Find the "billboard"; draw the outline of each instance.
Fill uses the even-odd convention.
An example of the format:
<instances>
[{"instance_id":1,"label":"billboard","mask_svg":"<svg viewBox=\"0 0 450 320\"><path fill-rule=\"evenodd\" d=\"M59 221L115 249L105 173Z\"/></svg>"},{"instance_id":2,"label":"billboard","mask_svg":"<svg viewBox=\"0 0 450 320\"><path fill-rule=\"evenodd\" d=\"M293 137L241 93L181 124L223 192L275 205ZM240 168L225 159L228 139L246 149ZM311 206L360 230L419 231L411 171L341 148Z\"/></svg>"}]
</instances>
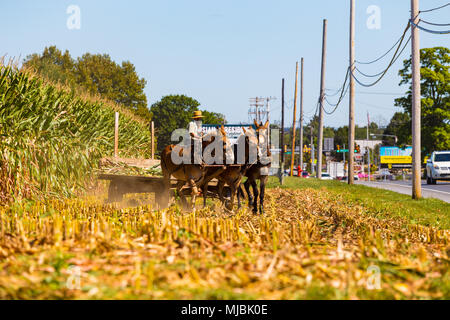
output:
<instances>
[{"instance_id":1,"label":"billboard","mask_svg":"<svg viewBox=\"0 0 450 320\"><path fill-rule=\"evenodd\" d=\"M242 126L243 127L245 128L252 127L256 129L254 124L224 124L224 128L226 133L227 133L227 138L232 142L230 143L235 144L240 135L243 134ZM222 125L220 124L203 124L202 126L202 130L204 134L206 134L217 129L215 128Z\"/></svg>"},{"instance_id":2,"label":"billboard","mask_svg":"<svg viewBox=\"0 0 450 320\"><path fill-rule=\"evenodd\" d=\"M383 164L412 164L412 148L411 146L405 147L407 148L391 147L386 147L382 146L381 148L380 146L380 163Z\"/></svg>"}]
</instances>

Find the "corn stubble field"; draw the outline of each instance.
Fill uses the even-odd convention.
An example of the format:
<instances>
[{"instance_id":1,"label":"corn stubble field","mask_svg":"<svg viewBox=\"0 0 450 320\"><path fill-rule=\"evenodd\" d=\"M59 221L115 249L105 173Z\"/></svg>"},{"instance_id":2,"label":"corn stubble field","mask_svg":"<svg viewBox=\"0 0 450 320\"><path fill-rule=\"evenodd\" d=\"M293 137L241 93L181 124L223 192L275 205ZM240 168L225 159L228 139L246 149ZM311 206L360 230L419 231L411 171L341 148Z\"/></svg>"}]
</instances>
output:
<instances>
[{"instance_id":1,"label":"corn stubble field","mask_svg":"<svg viewBox=\"0 0 450 320\"><path fill-rule=\"evenodd\" d=\"M158 210L149 195L128 195L122 203L105 205L107 184L99 183L89 196L83 191L87 181L91 182L98 160L112 151L114 111L121 110L121 156L146 157L148 152L149 132L143 123L119 107L95 98L83 96L40 79L31 72L0 64L0 299L240 299L450 299L450 233L443 219L448 219L448 206L436 202L434 211L422 213L422 222L435 213L441 221L434 226L414 223L398 215L399 200L388 202L390 206L378 207L359 202L327 187L271 188L266 191L266 211L264 215L254 215L246 208L232 212L225 211L217 200L209 200L207 208L185 213L176 203L164 210Z\"/></svg>"},{"instance_id":2,"label":"corn stubble field","mask_svg":"<svg viewBox=\"0 0 450 320\"><path fill-rule=\"evenodd\" d=\"M246 208L232 214L225 211L215 201L206 208L184 213L175 205L165 210L154 210L151 204L125 208L102 204L101 199L90 198L32 204L0 209L0 299L52 298L118 298L185 299L211 298L226 299L238 298L291 299L316 298L349 299L395 298L430 299L448 299L450 286L449 267L449 232L428 227L409 225L400 219L380 219L369 216L363 207L356 205L351 207L342 199L323 190L306 189L296 190L274 188L267 192L267 210L265 215L254 215ZM381 272L378 290L371 270L370 266L377 266Z\"/></svg>"}]
</instances>

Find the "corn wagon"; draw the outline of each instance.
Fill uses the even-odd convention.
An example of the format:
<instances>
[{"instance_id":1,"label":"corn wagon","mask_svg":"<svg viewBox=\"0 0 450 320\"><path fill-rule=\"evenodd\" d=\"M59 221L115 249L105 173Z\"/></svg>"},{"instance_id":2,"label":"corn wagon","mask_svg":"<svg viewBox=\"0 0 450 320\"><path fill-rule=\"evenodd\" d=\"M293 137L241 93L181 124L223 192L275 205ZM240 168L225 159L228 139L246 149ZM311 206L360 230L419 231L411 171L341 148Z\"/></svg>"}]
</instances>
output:
<instances>
[{"instance_id":1,"label":"corn wagon","mask_svg":"<svg viewBox=\"0 0 450 320\"><path fill-rule=\"evenodd\" d=\"M101 174L97 177L101 180L106 180L110 181L108 191L108 202L120 202L125 194L136 193L154 193L156 203L161 204L161 196L164 191L163 177L140 176L132 175L106 174ZM219 198L218 191L217 180L213 179L208 184L208 189L207 198ZM176 186L176 180L171 180L170 195L174 197ZM191 188L186 186L181 190L186 196L191 194ZM230 188L227 186L224 187L225 196L230 193Z\"/></svg>"}]
</instances>

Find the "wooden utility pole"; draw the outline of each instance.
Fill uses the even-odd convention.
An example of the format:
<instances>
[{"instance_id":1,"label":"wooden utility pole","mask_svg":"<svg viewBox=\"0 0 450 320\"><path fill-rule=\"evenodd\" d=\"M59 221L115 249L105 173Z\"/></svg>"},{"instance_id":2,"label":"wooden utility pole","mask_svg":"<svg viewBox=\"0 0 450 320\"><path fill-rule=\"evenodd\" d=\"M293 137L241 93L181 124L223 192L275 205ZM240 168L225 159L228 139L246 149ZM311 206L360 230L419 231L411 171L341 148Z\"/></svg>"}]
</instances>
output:
<instances>
[{"instance_id":1,"label":"wooden utility pole","mask_svg":"<svg viewBox=\"0 0 450 320\"><path fill-rule=\"evenodd\" d=\"M119 128L119 112L115 112L115 122L114 139L114 157L117 158L118 156L118 146Z\"/></svg>"},{"instance_id":2,"label":"wooden utility pole","mask_svg":"<svg viewBox=\"0 0 450 320\"><path fill-rule=\"evenodd\" d=\"M294 98L294 104L293 119L293 123L292 142L291 159L290 172L290 176L293 176L294 161L295 153L295 135L296 115L297 99L298 91L297 93L298 85L298 62L296 62L296 70Z\"/></svg>"},{"instance_id":3,"label":"wooden utility pole","mask_svg":"<svg viewBox=\"0 0 450 320\"><path fill-rule=\"evenodd\" d=\"M420 46L419 31L415 26L411 25L412 41L411 40L412 46L412 145L412 199L419 199L422 197L421 190L421 100L420 67ZM411 0L411 20L417 25L419 22L419 0Z\"/></svg>"},{"instance_id":4,"label":"wooden utility pole","mask_svg":"<svg viewBox=\"0 0 450 320\"><path fill-rule=\"evenodd\" d=\"M282 82L282 90L281 94L282 98L282 104L281 106L282 110L281 129L281 161L283 166L282 168L284 171L284 162L285 158L284 149L284 86L285 80L283 77Z\"/></svg>"},{"instance_id":5,"label":"wooden utility pole","mask_svg":"<svg viewBox=\"0 0 450 320\"><path fill-rule=\"evenodd\" d=\"M313 128L313 123L312 121L310 127L310 131L311 149L311 175L314 175L315 169L314 171L315 153L314 141Z\"/></svg>"},{"instance_id":6,"label":"wooden utility pole","mask_svg":"<svg viewBox=\"0 0 450 320\"><path fill-rule=\"evenodd\" d=\"M370 151L369 138L369 130L370 122L369 113L367 113L368 122L367 129L367 146L368 164L368 181L370 181L371 167Z\"/></svg>"},{"instance_id":7,"label":"wooden utility pole","mask_svg":"<svg viewBox=\"0 0 450 320\"><path fill-rule=\"evenodd\" d=\"M153 161L154 157L154 145L155 147L154 140L154 123L155 122L151 121L151 158Z\"/></svg>"},{"instance_id":8,"label":"wooden utility pole","mask_svg":"<svg viewBox=\"0 0 450 320\"><path fill-rule=\"evenodd\" d=\"M304 63L304 59L302 56L301 61L301 68L300 95L300 127L299 125L300 131L300 144L299 142L300 148L300 169L303 170L303 79L304 71L303 73L304 67L303 69Z\"/></svg>"},{"instance_id":9,"label":"wooden utility pole","mask_svg":"<svg viewBox=\"0 0 450 320\"><path fill-rule=\"evenodd\" d=\"M347 178L348 184L354 184L354 158L355 136L354 110L355 102L355 81L353 77L354 70L355 66L355 49L354 45L355 29L355 0L350 0L350 28L349 51L350 85L349 108L349 115L348 138L348 148L349 152L348 167L348 171Z\"/></svg>"},{"instance_id":10,"label":"wooden utility pole","mask_svg":"<svg viewBox=\"0 0 450 320\"><path fill-rule=\"evenodd\" d=\"M282 90L281 94L282 98L281 104L282 103L281 107L282 109L281 128L281 144L280 142L281 152L280 150L281 155L280 182L282 184L283 184L284 164L285 155L284 152L284 84L285 80L283 77L282 82Z\"/></svg>"},{"instance_id":11,"label":"wooden utility pole","mask_svg":"<svg viewBox=\"0 0 450 320\"><path fill-rule=\"evenodd\" d=\"M327 21L325 18L323 21L323 32L322 55L321 77L320 92L320 99L319 122L318 141L317 164L317 178L321 179L322 171L322 165L323 143L323 108L325 85L325 79L326 57L326 47L327 25Z\"/></svg>"}]
</instances>

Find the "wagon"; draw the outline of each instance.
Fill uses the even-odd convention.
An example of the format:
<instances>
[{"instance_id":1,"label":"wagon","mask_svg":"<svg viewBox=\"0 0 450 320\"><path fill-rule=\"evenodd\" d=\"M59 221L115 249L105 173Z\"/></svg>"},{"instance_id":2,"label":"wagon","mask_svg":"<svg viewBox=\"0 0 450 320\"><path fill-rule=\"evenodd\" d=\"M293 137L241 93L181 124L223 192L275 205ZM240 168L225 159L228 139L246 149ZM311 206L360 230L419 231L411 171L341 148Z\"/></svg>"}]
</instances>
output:
<instances>
[{"instance_id":1,"label":"wagon","mask_svg":"<svg viewBox=\"0 0 450 320\"><path fill-rule=\"evenodd\" d=\"M154 193L156 202L159 204L161 203L161 196L164 190L163 179L162 177L139 176L112 174L101 174L97 177L101 180L109 180L110 182L108 192L108 202L118 202L122 201L124 195L130 193ZM212 198L219 198L217 184L217 180L213 179L208 184L208 192L207 197ZM172 180L170 190L171 195L173 197L176 186L176 180ZM182 190L185 195L189 195L191 190L188 186ZM225 186L224 189L225 194L229 194L230 190L229 186Z\"/></svg>"}]
</instances>

